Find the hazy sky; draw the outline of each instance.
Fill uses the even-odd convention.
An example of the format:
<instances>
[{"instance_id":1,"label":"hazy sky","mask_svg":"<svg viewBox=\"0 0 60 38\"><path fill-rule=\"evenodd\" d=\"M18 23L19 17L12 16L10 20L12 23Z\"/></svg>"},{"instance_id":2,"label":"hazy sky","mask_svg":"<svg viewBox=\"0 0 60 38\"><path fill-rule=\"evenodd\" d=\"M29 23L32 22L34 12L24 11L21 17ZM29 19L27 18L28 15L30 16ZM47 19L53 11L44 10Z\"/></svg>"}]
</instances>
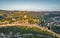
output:
<instances>
[{"instance_id":1,"label":"hazy sky","mask_svg":"<svg viewBox=\"0 0 60 38\"><path fill-rule=\"evenodd\" d=\"M0 0L0 9L9 10L22 10L35 11L60 11L60 0Z\"/></svg>"}]
</instances>

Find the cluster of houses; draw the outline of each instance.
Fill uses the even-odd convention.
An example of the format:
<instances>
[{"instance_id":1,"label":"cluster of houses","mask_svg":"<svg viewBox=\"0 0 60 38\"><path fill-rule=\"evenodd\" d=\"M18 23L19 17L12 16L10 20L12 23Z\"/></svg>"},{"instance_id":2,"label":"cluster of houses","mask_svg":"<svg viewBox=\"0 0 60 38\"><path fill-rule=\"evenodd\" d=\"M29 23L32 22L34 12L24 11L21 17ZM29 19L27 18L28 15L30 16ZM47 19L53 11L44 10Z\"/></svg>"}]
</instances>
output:
<instances>
[{"instance_id":1,"label":"cluster of houses","mask_svg":"<svg viewBox=\"0 0 60 38\"><path fill-rule=\"evenodd\" d=\"M54 24L56 26L60 26L60 15L59 17L55 16L57 17L50 18L48 22L48 26L52 24Z\"/></svg>"},{"instance_id":2,"label":"cluster of houses","mask_svg":"<svg viewBox=\"0 0 60 38\"><path fill-rule=\"evenodd\" d=\"M13 33L11 32L8 34L0 33L0 38L22 38L22 36L25 36L29 35L30 36L35 35L31 33L25 34L20 34L20 32L17 33L13 35Z\"/></svg>"},{"instance_id":3,"label":"cluster of houses","mask_svg":"<svg viewBox=\"0 0 60 38\"><path fill-rule=\"evenodd\" d=\"M18 38L22 36L19 31L17 34L13 35L12 36L12 32L11 32L8 34L0 33L0 38L11 38L15 37Z\"/></svg>"}]
</instances>

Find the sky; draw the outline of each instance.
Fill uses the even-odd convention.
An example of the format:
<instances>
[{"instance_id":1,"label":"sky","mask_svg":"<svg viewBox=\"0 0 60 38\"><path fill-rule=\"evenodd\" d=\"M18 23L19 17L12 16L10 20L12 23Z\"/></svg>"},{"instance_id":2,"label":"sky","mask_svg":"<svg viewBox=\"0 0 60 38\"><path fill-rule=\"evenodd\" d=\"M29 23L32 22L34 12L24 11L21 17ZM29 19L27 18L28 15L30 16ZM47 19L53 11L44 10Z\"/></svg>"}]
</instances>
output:
<instances>
[{"instance_id":1,"label":"sky","mask_svg":"<svg viewBox=\"0 0 60 38\"><path fill-rule=\"evenodd\" d=\"M0 10L20 10L33 11L60 11L60 0L0 0Z\"/></svg>"}]
</instances>

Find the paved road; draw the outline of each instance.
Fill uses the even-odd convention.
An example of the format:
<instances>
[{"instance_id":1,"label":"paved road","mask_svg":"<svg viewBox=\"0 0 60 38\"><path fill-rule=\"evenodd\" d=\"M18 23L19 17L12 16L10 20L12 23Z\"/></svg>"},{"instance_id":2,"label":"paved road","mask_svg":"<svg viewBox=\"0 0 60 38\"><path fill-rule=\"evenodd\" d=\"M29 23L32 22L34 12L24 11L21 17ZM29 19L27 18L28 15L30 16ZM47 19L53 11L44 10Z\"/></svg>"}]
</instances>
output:
<instances>
[{"instance_id":1,"label":"paved road","mask_svg":"<svg viewBox=\"0 0 60 38\"><path fill-rule=\"evenodd\" d=\"M54 38L49 36L38 34L21 34L24 36L33 36L33 35L45 37L50 38Z\"/></svg>"}]
</instances>

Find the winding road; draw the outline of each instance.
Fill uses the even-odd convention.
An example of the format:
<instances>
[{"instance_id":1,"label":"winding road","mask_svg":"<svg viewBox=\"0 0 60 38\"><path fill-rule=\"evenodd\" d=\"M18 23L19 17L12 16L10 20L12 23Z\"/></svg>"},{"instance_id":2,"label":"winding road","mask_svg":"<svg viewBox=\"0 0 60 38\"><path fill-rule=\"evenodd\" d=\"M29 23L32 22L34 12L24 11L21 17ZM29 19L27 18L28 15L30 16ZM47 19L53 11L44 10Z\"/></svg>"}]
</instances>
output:
<instances>
[{"instance_id":1,"label":"winding road","mask_svg":"<svg viewBox=\"0 0 60 38\"><path fill-rule=\"evenodd\" d=\"M53 33L53 35L55 35L59 38L60 38L60 34L57 34L53 32L52 31L39 26L36 24L7 24L3 25L0 25L0 27L4 27L11 26L27 26L31 28L33 27L37 27L41 29L42 30L47 30L49 32Z\"/></svg>"}]
</instances>

